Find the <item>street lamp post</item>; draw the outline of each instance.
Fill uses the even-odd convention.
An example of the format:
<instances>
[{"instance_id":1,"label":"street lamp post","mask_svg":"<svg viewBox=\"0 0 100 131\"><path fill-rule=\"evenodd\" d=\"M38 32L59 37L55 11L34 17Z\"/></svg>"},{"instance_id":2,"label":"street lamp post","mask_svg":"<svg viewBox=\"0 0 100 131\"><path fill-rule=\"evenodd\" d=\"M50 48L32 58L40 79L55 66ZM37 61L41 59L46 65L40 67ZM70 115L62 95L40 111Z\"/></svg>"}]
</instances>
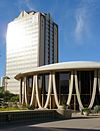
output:
<instances>
[{"instance_id":1,"label":"street lamp post","mask_svg":"<svg viewBox=\"0 0 100 131\"><path fill-rule=\"evenodd\" d=\"M4 92L7 91L7 84L8 84L7 80L10 79L8 76L5 76L3 77L4 81Z\"/></svg>"}]
</instances>

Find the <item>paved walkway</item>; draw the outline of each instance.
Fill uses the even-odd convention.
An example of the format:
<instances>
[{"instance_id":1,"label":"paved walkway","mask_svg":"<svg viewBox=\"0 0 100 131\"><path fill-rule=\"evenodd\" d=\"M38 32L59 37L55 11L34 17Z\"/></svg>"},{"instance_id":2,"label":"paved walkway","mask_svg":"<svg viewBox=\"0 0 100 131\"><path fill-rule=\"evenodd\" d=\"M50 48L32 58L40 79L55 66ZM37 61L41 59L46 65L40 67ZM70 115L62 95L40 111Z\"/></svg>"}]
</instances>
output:
<instances>
[{"instance_id":1,"label":"paved walkway","mask_svg":"<svg viewBox=\"0 0 100 131\"><path fill-rule=\"evenodd\" d=\"M91 115L87 117L82 116L79 114L73 114L72 119L59 121L50 122L38 124L33 125L31 122L31 125L21 126L13 126L12 124L12 127L8 127L6 130L6 128L4 129L0 129L0 131L81 131L79 130L84 131L96 131L96 130L100 131L100 115Z\"/></svg>"}]
</instances>

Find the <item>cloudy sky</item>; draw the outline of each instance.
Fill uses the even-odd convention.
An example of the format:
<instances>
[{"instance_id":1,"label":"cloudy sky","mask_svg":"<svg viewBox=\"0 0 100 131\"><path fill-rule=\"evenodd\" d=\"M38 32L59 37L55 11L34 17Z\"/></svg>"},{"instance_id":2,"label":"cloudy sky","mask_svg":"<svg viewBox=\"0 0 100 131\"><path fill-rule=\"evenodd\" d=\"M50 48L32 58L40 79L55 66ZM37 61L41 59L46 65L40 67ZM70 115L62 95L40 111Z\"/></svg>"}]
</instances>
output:
<instances>
[{"instance_id":1,"label":"cloudy sky","mask_svg":"<svg viewBox=\"0 0 100 131\"><path fill-rule=\"evenodd\" d=\"M29 11L31 10L44 12L49 13L50 13L54 21L58 24L59 28L59 62L64 61L89 61L100 61L100 0L0 0L0 76L4 75L5 69L5 58L6 36L7 24L19 15L20 11L24 10Z\"/></svg>"}]
</instances>

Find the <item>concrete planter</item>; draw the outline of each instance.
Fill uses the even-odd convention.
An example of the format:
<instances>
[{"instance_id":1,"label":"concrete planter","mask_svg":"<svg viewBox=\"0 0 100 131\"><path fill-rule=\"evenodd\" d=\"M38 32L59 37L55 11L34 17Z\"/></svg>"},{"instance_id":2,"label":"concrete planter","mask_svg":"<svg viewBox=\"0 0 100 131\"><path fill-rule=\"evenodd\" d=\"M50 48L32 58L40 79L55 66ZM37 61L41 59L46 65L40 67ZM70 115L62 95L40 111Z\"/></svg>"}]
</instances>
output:
<instances>
[{"instance_id":1,"label":"concrete planter","mask_svg":"<svg viewBox=\"0 0 100 131\"><path fill-rule=\"evenodd\" d=\"M48 109L50 110L46 109L45 110L43 109L38 109L34 110L24 110L20 111L22 110L18 111L1 111L0 114L0 125L8 123L11 124L9 123L23 122L31 120L34 122L38 122L37 123L41 121L43 122L44 120L44 122L49 121L60 120L65 119L61 114L56 111L58 110L52 110ZM62 114L64 113L63 111Z\"/></svg>"},{"instance_id":2,"label":"concrete planter","mask_svg":"<svg viewBox=\"0 0 100 131\"><path fill-rule=\"evenodd\" d=\"M83 115L88 116L90 111L90 109L86 107L87 108L84 108L82 109Z\"/></svg>"},{"instance_id":3,"label":"concrete planter","mask_svg":"<svg viewBox=\"0 0 100 131\"><path fill-rule=\"evenodd\" d=\"M59 110L58 108L57 111L61 116L62 116L69 119L70 117L71 119L72 114L72 110L64 108L66 107L64 106L60 106Z\"/></svg>"},{"instance_id":4,"label":"concrete planter","mask_svg":"<svg viewBox=\"0 0 100 131\"><path fill-rule=\"evenodd\" d=\"M89 114L89 112L84 112L83 110L83 114L84 116L88 116Z\"/></svg>"}]
</instances>

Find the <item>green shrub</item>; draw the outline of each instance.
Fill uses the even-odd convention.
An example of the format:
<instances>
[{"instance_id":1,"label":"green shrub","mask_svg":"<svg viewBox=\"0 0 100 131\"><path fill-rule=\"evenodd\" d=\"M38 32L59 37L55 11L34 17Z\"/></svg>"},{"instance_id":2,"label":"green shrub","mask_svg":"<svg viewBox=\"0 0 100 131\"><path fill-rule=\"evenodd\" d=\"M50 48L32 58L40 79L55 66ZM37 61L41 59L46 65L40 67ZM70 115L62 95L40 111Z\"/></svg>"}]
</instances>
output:
<instances>
[{"instance_id":1,"label":"green shrub","mask_svg":"<svg viewBox=\"0 0 100 131\"><path fill-rule=\"evenodd\" d=\"M100 105L96 105L95 107L94 105L94 113L99 113L100 111Z\"/></svg>"},{"instance_id":2,"label":"green shrub","mask_svg":"<svg viewBox=\"0 0 100 131\"><path fill-rule=\"evenodd\" d=\"M90 110L90 109L86 107L82 109L82 112L88 112L89 114Z\"/></svg>"},{"instance_id":3,"label":"green shrub","mask_svg":"<svg viewBox=\"0 0 100 131\"><path fill-rule=\"evenodd\" d=\"M34 107L32 106L28 106L26 107L30 110L34 110Z\"/></svg>"},{"instance_id":4,"label":"green shrub","mask_svg":"<svg viewBox=\"0 0 100 131\"><path fill-rule=\"evenodd\" d=\"M19 100L19 96L17 95L13 96L10 98L11 103L12 102L18 102Z\"/></svg>"},{"instance_id":5,"label":"green shrub","mask_svg":"<svg viewBox=\"0 0 100 131\"><path fill-rule=\"evenodd\" d=\"M3 102L2 106L3 108L7 108L8 106L9 105L5 102Z\"/></svg>"}]
</instances>

